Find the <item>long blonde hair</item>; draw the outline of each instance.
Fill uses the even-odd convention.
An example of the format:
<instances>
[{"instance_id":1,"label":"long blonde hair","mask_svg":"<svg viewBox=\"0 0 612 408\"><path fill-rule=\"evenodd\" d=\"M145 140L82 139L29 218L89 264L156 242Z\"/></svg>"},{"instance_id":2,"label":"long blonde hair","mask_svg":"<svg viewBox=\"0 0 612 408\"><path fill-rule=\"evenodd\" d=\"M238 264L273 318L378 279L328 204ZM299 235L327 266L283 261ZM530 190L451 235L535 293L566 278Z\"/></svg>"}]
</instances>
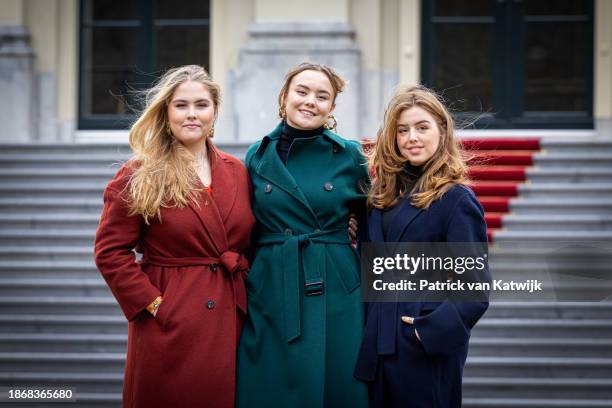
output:
<instances>
[{"instance_id":1,"label":"long blonde hair","mask_svg":"<svg viewBox=\"0 0 612 408\"><path fill-rule=\"evenodd\" d=\"M202 83L210 93L215 111L215 119L217 114L221 96L219 87L202 67L195 65L187 65L168 70L145 94L145 108L131 128L129 135L129 143L134 154L134 171L129 182L129 214L142 216L148 225L151 218L156 216L161 220L161 208L174 206L183 207L195 201L201 191L198 187L198 177L194 165L195 157L169 131L167 110L172 97L177 87L185 82L193 81ZM208 136L206 141L209 160L213 160L215 150Z\"/></svg>"},{"instance_id":2,"label":"long blonde hair","mask_svg":"<svg viewBox=\"0 0 612 408\"><path fill-rule=\"evenodd\" d=\"M370 167L375 173L368 196L368 206L384 210L396 204L404 195L411 194L411 202L414 206L425 209L442 196L452 185L467 183L467 166L455 135L455 126L454 121L440 97L433 91L423 86L402 87L397 89L386 109L382 128L377 132L377 140L369 159ZM440 142L434 155L424 164L422 173L410 191L406 191L411 180L405 174L404 168L408 161L400 152L396 141L399 116L406 110L415 106L420 107L433 116L440 132Z\"/></svg>"}]
</instances>

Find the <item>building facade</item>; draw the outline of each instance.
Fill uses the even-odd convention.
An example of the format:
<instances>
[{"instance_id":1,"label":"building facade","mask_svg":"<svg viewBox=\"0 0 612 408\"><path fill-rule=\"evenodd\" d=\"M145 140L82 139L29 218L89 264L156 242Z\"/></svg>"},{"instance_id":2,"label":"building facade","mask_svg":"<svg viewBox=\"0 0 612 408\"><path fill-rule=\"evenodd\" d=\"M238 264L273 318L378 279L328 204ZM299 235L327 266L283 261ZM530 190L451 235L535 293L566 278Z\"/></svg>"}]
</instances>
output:
<instances>
[{"instance_id":1,"label":"building facade","mask_svg":"<svg viewBox=\"0 0 612 408\"><path fill-rule=\"evenodd\" d=\"M0 141L5 142L34 142L125 141L133 110L139 107L138 89L146 88L165 68L190 63L204 64L224 90L223 104L216 130L216 141L224 143L248 143L259 138L278 121L276 96L288 67L307 60L332 65L350 82L346 92L339 97L336 112L340 133L351 138L373 137L381 120L383 107L396 84L423 83L444 94L461 122L488 129L593 129L598 133L612 133L612 4L609 0L538 1L530 0L310 0L214 0L197 2L184 0L3 0L0 4Z\"/></svg>"}]
</instances>

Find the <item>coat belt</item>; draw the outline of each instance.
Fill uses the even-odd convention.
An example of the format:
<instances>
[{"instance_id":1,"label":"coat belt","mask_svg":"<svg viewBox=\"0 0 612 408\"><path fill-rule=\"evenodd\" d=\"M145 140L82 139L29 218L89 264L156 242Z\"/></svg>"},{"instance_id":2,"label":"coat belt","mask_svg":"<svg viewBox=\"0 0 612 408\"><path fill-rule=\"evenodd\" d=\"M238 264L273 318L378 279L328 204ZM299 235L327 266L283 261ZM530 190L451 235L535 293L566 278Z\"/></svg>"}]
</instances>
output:
<instances>
[{"instance_id":1,"label":"coat belt","mask_svg":"<svg viewBox=\"0 0 612 408\"><path fill-rule=\"evenodd\" d=\"M326 258L325 244L350 244L347 228L342 229L326 230L303 234L260 232L257 237L256 245L280 245L274 250L281 250L280 254L275 254L275 259L283 261L284 312L285 336L288 343L301 336L300 289L299 285L300 277L300 264L304 272L304 295L318 295L324 293L324 282Z\"/></svg>"},{"instance_id":2,"label":"coat belt","mask_svg":"<svg viewBox=\"0 0 612 408\"><path fill-rule=\"evenodd\" d=\"M218 257L167 257L145 254L142 263L163 267L209 266L212 271L216 271L219 266L230 277L235 301L237 306L242 312L246 314L247 308L245 280L247 276L249 268L248 261L245 256L233 251L226 251Z\"/></svg>"}]
</instances>

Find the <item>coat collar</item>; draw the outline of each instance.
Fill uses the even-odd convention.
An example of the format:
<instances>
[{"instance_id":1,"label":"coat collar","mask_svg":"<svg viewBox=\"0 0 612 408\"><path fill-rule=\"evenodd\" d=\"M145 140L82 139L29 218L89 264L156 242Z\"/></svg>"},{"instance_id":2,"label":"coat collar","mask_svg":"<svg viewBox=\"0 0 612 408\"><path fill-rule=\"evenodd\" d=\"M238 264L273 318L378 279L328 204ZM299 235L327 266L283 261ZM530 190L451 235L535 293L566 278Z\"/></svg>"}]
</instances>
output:
<instances>
[{"instance_id":1,"label":"coat collar","mask_svg":"<svg viewBox=\"0 0 612 408\"><path fill-rule=\"evenodd\" d=\"M386 242L400 242L404 232L415 219L423 210L414 206L410 203L409 198L401 198L396 205L400 205L401 207L394 217L387 235L387 239ZM383 231L382 215L382 211L378 209L373 209L371 215L368 220L368 226L370 233L370 240L373 242L385 242Z\"/></svg>"},{"instance_id":2,"label":"coat collar","mask_svg":"<svg viewBox=\"0 0 612 408\"><path fill-rule=\"evenodd\" d=\"M268 135L264 136L261 143L256 152L256 155L266 150L268 146L271 141L280 139L282 133L283 125L284 121L281 121ZM322 134L322 136L341 148L344 149L346 148L346 141L336 134L331 131L326 129Z\"/></svg>"},{"instance_id":3,"label":"coat collar","mask_svg":"<svg viewBox=\"0 0 612 408\"><path fill-rule=\"evenodd\" d=\"M300 189L295 180L285 165L281 160L276 150L276 146L281 136L283 125L281 121L274 130L263 138L261 143L256 151L252 162L255 173L284 190L298 201L310 212L314 219L318 219L306 197ZM337 135L325 129L322 136L344 149L347 143Z\"/></svg>"}]
</instances>

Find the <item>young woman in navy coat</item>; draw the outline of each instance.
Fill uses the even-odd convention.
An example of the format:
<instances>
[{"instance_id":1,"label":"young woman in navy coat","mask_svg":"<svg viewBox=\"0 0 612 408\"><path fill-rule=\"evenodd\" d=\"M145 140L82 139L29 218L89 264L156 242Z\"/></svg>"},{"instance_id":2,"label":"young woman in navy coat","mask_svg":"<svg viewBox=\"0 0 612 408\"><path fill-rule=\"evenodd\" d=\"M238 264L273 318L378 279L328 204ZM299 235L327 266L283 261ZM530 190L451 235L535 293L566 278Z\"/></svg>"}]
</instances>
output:
<instances>
[{"instance_id":1,"label":"young woman in navy coat","mask_svg":"<svg viewBox=\"0 0 612 408\"><path fill-rule=\"evenodd\" d=\"M371 167L375 173L368 199L371 210L368 220L367 236L370 242L487 242L483 210L472 191L465 186L467 170L454 135L454 122L448 111L435 93L423 87L400 88L390 102L371 159ZM488 307L488 302L454 302L447 300L443 302L367 303L365 331L355 372L356 377L368 383L371 407L445 407L460 407L462 374L467 355L470 331Z\"/></svg>"}]
</instances>

